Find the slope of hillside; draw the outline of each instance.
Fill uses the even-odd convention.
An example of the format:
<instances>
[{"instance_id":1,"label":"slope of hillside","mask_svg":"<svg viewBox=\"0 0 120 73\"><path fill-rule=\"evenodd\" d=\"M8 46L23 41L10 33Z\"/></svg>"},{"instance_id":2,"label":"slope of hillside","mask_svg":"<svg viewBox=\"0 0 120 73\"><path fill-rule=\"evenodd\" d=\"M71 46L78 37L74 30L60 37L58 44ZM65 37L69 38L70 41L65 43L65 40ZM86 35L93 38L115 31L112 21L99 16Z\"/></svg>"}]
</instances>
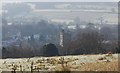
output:
<instances>
[{"instance_id":1,"label":"slope of hillside","mask_svg":"<svg viewBox=\"0 0 120 73\"><path fill-rule=\"evenodd\" d=\"M69 56L63 56L47 57L40 57L26 58L14 59L8 58L10 59L1 59L0 62L0 71L32 71L30 70L35 71L64 71L68 70L73 71L118 71L118 54L99 54L97 55L85 55Z\"/></svg>"}]
</instances>

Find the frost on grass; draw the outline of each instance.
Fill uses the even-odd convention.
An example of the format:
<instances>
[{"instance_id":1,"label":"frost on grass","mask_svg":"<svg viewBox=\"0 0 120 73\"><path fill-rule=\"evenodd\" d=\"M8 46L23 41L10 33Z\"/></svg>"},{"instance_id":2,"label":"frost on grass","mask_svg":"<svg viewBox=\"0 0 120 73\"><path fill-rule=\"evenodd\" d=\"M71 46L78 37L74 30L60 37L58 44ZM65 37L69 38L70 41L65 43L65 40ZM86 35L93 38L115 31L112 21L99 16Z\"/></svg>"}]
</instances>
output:
<instances>
[{"instance_id":1,"label":"frost on grass","mask_svg":"<svg viewBox=\"0 0 120 73\"><path fill-rule=\"evenodd\" d=\"M100 54L96 55L85 55L69 56L64 56L48 57L37 57L29 58L13 59L1 59L0 62L1 63L0 70L3 71L22 71L20 72L27 71L32 71L30 72L35 71L118 71L118 55L116 54Z\"/></svg>"}]
</instances>

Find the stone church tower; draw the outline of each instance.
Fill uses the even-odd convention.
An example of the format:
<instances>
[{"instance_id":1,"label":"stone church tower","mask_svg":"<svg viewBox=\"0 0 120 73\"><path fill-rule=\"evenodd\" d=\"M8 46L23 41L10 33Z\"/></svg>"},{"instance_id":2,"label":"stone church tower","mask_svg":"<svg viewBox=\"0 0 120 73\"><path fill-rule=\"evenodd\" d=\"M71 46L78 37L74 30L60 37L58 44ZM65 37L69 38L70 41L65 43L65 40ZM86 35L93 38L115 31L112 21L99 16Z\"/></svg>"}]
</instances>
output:
<instances>
[{"instance_id":1,"label":"stone church tower","mask_svg":"<svg viewBox=\"0 0 120 73\"><path fill-rule=\"evenodd\" d=\"M60 32L60 43L59 43L61 47L66 47L71 40L71 35L69 31L65 31L63 28Z\"/></svg>"},{"instance_id":2,"label":"stone church tower","mask_svg":"<svg viewBox=\"0 0 120 73\"><path fill-rule=\"evenodd\" d=\"M63 28L60 32L60 44L59 42L60 46L64 47L64 32Z\"/></svg>"}]
</instances>

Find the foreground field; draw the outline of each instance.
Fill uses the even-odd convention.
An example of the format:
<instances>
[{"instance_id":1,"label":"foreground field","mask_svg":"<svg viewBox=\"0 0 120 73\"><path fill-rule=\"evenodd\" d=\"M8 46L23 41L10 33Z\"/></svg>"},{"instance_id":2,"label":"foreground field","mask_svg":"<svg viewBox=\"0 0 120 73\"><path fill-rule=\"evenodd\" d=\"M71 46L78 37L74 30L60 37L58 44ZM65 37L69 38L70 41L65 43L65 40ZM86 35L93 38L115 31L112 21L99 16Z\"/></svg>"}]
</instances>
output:
<instances>
[{"instance_id":1,"label":"foreground field","mask_svg":"<svg viewBox=\"0 0 120 73\"><path fill-rule=\"evenodd\" d=\"M28 58L12 59L8 58L10 59L1 59L0 62L0 71L22 71L20 72L27 71L118 71L118 54L100 54L96 55L85 55L69 56L63 56L47 57L38 57Z\"/></svg>"}]
</instances>

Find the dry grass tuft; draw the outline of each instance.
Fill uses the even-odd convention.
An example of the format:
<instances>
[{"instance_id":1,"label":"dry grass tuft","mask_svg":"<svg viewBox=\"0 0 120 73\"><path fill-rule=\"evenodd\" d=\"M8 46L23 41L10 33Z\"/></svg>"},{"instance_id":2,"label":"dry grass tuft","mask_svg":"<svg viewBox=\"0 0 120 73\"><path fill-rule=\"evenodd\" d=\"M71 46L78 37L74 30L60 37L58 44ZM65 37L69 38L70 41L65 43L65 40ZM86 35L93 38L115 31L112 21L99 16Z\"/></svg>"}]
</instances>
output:
<instances>
[{"instance_id":1,"label":"dry grass tuft","mask_svg":"<svg viewBox=\"0 0 120 73\"><path fill-rule=\"evenodd\" d=\"M79 71L118 71L118 61L113 61L109 62L105 61L107 62L101 62L91 63L87 63L79 69L81 70Z\"/></svg>"}]
</instances>

